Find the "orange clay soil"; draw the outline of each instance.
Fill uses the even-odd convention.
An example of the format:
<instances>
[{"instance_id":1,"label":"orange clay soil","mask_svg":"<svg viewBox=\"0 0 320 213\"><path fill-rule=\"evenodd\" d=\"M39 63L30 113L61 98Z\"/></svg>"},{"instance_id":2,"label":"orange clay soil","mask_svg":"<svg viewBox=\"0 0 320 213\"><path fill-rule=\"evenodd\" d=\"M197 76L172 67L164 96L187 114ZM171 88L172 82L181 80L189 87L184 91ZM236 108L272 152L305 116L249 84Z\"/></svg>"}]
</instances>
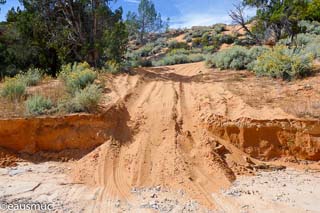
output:
<instances>
[{"instance_id":1,"label":"orange clay soil","mask_svg":"<svg viewBox=\"0 0 320 213\"><path fill-rule=\"evenodd\" d=\"M301 119L285 110L273 102L257 107L248 104L244 98L228 88L231 84L241 82L244 88L257 79L248 72L215 72L206 68L202 62L168 67L142 69L136 70L136 75L105 76L103 80L107 85L111 102L104 99L104 110L98 115L73 115L61 117L0 120L0 146L15 151L33 153L39 151L60 151L68 149L91 150L75 163L72 174L75 181L101 187L97 195L97 202L102 202L109 197L120 197L128 202L132 197L130 192L133 187L148 187L161 185L167 188L185 190L191 198L210 208L216 207L210 193L229 186L235 179L237 175L253 173L253 166L261 164L261 160L271 160L292 157L304 160L320 160L320 119ZM268 96L277 97L276 93L271 93L273 84L263 86L270 87ZM291 100L287 104L293 104L295 100L294 95ZM261 104L265 101L261 96Z\"/></svg>"}]
</instances>

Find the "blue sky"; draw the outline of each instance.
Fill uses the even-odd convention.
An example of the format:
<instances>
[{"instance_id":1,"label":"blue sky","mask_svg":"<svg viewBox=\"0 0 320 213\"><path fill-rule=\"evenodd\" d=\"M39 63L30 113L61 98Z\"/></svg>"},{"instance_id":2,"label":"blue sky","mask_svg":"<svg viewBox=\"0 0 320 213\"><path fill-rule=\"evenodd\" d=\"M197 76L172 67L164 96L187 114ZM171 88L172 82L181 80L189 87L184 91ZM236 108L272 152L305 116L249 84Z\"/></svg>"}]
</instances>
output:
<instances>
[{"instance_id":1,"label":"blue sky","mask_svg":"<svg viewBox=\"0 0 320 213\"><path fill-rule=\"evenodd\" d=\"M172 28L178 28L195 26L200 25L211 25L215 23L230 23L230 19L228 13L232 8L234 4L239 2L239 0L174 0L153 0L156 6L156 8L161 14L163 18L170 17L170 24ZM124 10L124 17L128 11L136 11L140 0L118 0L117 3L111 3L112 7L115 8L122 6ZM6 6L1 5L0 18L1 21L5 20L5 16L8 10L12 7L19 6L19 0L7 0ZM248 10L247 13L248 16L252 16L254 12L253 10Z\"/></svg>"}]
</instances>

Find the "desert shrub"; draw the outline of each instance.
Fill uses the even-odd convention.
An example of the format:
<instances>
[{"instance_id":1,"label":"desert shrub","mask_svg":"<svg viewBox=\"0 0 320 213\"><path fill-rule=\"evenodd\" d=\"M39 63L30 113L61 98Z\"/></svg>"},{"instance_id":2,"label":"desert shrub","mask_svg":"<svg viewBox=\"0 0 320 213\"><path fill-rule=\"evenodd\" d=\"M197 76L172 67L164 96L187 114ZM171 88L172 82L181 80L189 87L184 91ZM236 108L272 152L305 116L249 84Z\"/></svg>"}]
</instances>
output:
<instances>
[{"instance_id":1,"label":"desert shrub","mask_svg":"<svg viewBox=\"0 0 320 213\"><path fill-rule=\"evenodd\" d=\"M197 47L195 48L200 47L201 47L202 43L202 39L200 38L196 38L194 39L193 39L192 43L192 47Z\"/></svg>"},{"instance_id":2,"label":"desert shrub","mask_svg":"<svg viewBox=\"0 0 320 213\"><path fill-rule=\"evenodd\" d=\"M279 45L272 50L267 51L260 56L255 63L253 69L257 75L262 76L268 76L276 78L281 78L287 80L294 78L300 78L311 74L312 70L312 64L313 58L312 54L308 54L303 51L299 49L293 50L295 49L289 49L285 46Z\"/></svg>"},{"instance_id":3,"label":"desert shrub","mask_svg":"<svg viewBox=\"0 0 320 213\"><path fill-rule=\"evenodd\" d=\"M60 72L59 77L62 78L66 85L67 90L71 93L75 93L77 90L84 89L87 85L92 84L97 77L97 73L93 71L87 63L78 63L80 64L76 64L72 65L70 64L62 67L62 71Z\"/></svg>"},{"instance_id":4,"label":"desert shrub","mask_svg":"<svg viewBox=\"0 0 320 213\"><path fill-rule=\"evenodd\" d=\"M201 54L188 54L190 55L184 54L175 54L173 55L168 55L164 57L158 61L154 61L153 64L155 66L162 66L178 64L189 63L202 61L204 60L204 56Z\"/></svg>"},{"instance_id":5,"label":"desert shrub","mask_svg":"<svg viewBox=\"0 0 320 213\"><path fill-rule=\"evenodd\" d=\"M104 68L103 66L103 71L105 71L113 74L117 74L117 73L121 72L122 68L123 68L122 64L117 62L113 60L109 61L106 62Z\"/></svg>"},{"instance_id":6,"label":"desert shrub","mask_svg":"<svg viewBox=\"0 0 320 213\"><path fill-rule=\"evenodd\" d=\"M129 61L129 66L132 67L151 67L152 65L152 64L151 60L142 58L138 58L140 59L137 59Z\"/></svg>"},{"instance_id":7,"label":"desert shrub","mask_svg":"<svg viewBox=\"0 0 320 213\"><path fill-rule=\"evenodd\" d=\"M180 48L188 49L189 47L187 43L183 42L178 42L174 40L173 40L168 43L168 47L171 49L182 49Z\"/></svg>"},{"instance_id":8,"label":"desert shrub","mask_svg":"<svg viewBox=\"0 0 320 213\"><path fill-rule=\"evenodd\" d=\"M223 31L224 31L226 25L224 24L215 24L213 27L213 28L216 34L217 33L218 34L222 32Z\"/></svg>"},{"instance_id":9,"label":"desert shrub","mask_svg":"<svg viewBox=\"0 0 320 213\"><path fill-rule=\"evenodd\" d=\"M251 47L247 53L248 59L250 61L246 66L247 69L249 70L253 70L253 68L256 62L256 59L264 53L268 51L269 49L265 47L259 46L253 46L252 49Z\"/></svg>"},{"instance_id":10,"label":"desert shrub","mask_svg":"<svg viewBox=\"0 0 320 213\"><path fill-rule=\"evenodd\" d=\"M188 43L192 42L192 36L189 35L185 37L184 40Z\"/></svg>"},{"instance_id":11,"label":"desert shrub","mask_svg":"<svg viewBox=\"0 0 320 213\"><path fill-rule=\"evenodd\" d=\"M255 46L249 49L241 46L234 46L234 47L215 53L212 57L208 57L207 60L207 65L221 69L233 69L238 70L245 69L249 69L253 67L253 62L262 54L268 50L267 48L259 46Z\"/></svg>"},{"instance_id":12,"label":"desert shrub","mask_svg":"<svg viewBox=\"0 0 320 213\"><path fill-rule=\"evenodd\" d=\"M174 55L188 54L191 52L189 50L183 49L179 48L181 49L173 49L169 51L167 55L171 56Z\"/></svg>"},{"instance_id":13,"label":"desert shrub","mask_svg":"<svg viewBox=\"0 0 320 213\"><path fill-rule=\"evenodd\" d=\"M11 100L19 100L25 95L26 91L26 83L19 78L15 77L13 78L7 78L4 80L3 87L1 90L1 95L6 98L8 98Z\"/></svg>"},{"instance_id":14,"label":"desert shrub","mask_svg":"<svg viewBox=\"0 0 320 213\"><path fill-rule=\"evenodd\" d=\"M146 57L150 55L152 50L153 50L154 46L155 46L154 43L148 43L142 47L138 50L137 49L136 54L140 56L141 57Z\"/></svg>"},{"instance_id":15,"label":"desert shrub","mask_svg":"<svg viewBox=\"0 0 320 213\"><path fill-rule=\"evenodd\" d=\"M317 37L318 36L311 34L307 34L301 33L296 36L296 37L292 42L291 38L286 38L279 40L277 44L280 45L289 45L291 44L300 47L302 47L314 41Z\"/></svg>"},{"instance_id":16,"label":"desert shrub","mask_svg":"<svg viewBox=\"0 0 320 213\"><path fill-rule=\"evenodd\" d=\"M312 55L316 58L320 58L320 39L317 41L315 41L308 44L306 46L304 49L306 53L314 54Z\"/></svg>"},{"instance_id":17,"label":"desert shrub","mask_svg":"<svg viewBox=\"0 0 320 213\"><path fill-rule=\"evenodd\" d=\"M167 46L167 42L166 38L161 37L159 38L155 41L155 46L167 47L165 46Z\"/></svg>"},{"instance_id":18,"label":"desert shrub","mask_svg":"<svg viewBox=\"0 0 320 213\"><path fill-rule=\"evenodd\" d=\"M62 100L59 104L58 107L60 111L65 111L70 113L81 112L91 112L97 109L99 103L102 95L102 89L97 86L98 85L92 84L81 90L76 91L76 92L74 96L70 101L70 99L66 100Z\"/></svg>"},{"instance_id":19,"label":"desert shrub","mask_svg":"<svg viewBox=\"0 0 320 213\"><path fill-rule=\"evenodd\" d=\"M209 33L207 32L203 34L201 40L201 44L204 46L208 46L211 39L211 37Z\"/></svg>"},{"instance_id":20,"label":"desert shrub","mask_svg":"<svg viewBox=\"0 0 320 213\"><path fill-rule=\"evenodd\" d=\"M25 82L26 86L36 86L41 80L43 76L43 71L39 69L35 68L30 68L26 73L22 73L17 75L17 78L20 78L22 82L23 81Z\"/></svg>"},{"instance_id":21,"label":"desert shrub","mask_svg":"<svg viewBox=\"0 0 320 213\"><path fill-rule=\"evenodd\" d=\"M31 115L42 115L44 114L53 107L51 100L44 97L40 95L35 95L27 99L26 104L26 112Z\"/></svg>"},{"instance_id":22,"label":"desert shrub","mask_svg":"<svg viewBox=\"0 0 320 213\"><path fill-rule=\"evenodd\" d=\"M230 35L222 35L221 37L220 35L219 42L221 44L230 44L234 43L235 39L236 38Z\"/></svg>"},{"instance_id":23,"label":"desert shrub","mask_svg":"<svg viewBox=\"0 0 320 213\"><path fill-rule=\"evenodd\" d=\"M303 31L307 33L320 35L320 22L314 21L313 22L304 20L299 22L299 26L302 30Z\"/></svg>"},{"instance_id":24,"label":"desert shrub","mask_svg":"<svg viewBox=\"0 0 320 213\"><path fill-rule=\"evenodd\" d=\"M238 46L233 46L235 47L229 49L223 50L214 54L212 57L208 57L207 59L207 63L209 66L216 67L222 69L234 69L238 70L245 69L247 64L250 63L250 59L247 54L248 50L244 47Z\"/></svg>"},{"instance_id":25,"label":"desert shrub","mask_svg":"<svg viewBox=\"0 0 320 213\"><path fill-rule=\"evenodd\" d=\"M207 54L208 53L214 53L216 50L217 49L216 46L210 45L212 46L207 46L203 47L203 52Z\"/></svg>"}]
</instances>

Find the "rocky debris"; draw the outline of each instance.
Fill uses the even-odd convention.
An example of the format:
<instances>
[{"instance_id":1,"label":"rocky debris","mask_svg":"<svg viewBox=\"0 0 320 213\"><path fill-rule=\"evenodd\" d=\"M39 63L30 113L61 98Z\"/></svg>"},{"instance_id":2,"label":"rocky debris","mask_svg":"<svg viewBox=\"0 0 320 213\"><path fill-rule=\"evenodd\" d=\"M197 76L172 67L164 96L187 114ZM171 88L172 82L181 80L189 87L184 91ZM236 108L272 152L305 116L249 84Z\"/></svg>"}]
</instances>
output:
<instances>
[{"instance_id":1,"label":"rocky debris","mask_svg":"<svg viewBox=\"0 0 320 213\"><path fill-rule=\"evenodd\" d=\"M276 168L272 171L261 171L257 172L256 176L246 177L241 177L236 181L234 183L232 187L221 192L223 196L229 197L232 203L236 203L245 208L245 212L260 212L264 210L266 205L271 209L277 209L276 212L301 212L302 210L308 212L318 212L319 208L318 201L320 197L320 171L312 171L306 170L302 171L290 169Z\"/></svg>"}]
</instances>

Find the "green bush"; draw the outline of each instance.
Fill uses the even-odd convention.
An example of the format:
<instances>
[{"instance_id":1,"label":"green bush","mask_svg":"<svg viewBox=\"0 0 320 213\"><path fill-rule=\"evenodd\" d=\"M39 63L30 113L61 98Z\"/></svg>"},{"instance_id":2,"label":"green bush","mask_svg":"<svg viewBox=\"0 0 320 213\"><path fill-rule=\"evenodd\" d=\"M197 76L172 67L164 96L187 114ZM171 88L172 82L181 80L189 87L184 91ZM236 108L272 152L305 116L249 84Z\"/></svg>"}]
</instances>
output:
<instances>
[{"instance_id":1,"label":"green bush","mask_svg":"<svg viewBox=\"0 0 320 213\"><path fill-rule=\"evenodd\" d=\"M27 99L26 104L26 110L28 114L33 115L42 115L44 114L53 107L51 100L44 97L40 95L35 95Z\"/></svg>"},{"instance_id":2,"label":"green bush","mask_svg":"<svg viewBox=\"0 0 320 213\"><path fill-rule=\"evenodd\" d=\"M250 49L240 46L234 46L234 47L215 53L212 57L208 57L207 60L207 64L211 67L216 67L223 70L224 69L233 69L237 70L246 69L252 67L252 62L256 60L256 58L266 51L267 51L267 48L256 46L258 47L253 47Z\"/></svg>"},{"instance_id":3,"label":"green bush","mask_svg":"<svg viewBox=\"0 0 320 213\"><path fill-rule=\"evenodd\" d=\"M230 44L234 43L235 39L236 38L230 35L222 35L221 37L220 35L219 42L221 44Z\"/></svg>"},{"instance_id":4,"label":"green bush","mask_svg":"<svg viewBox=\"0 0 320 213\"><path fill-rule=\"evenodd\" d=\"M120 71L121 73L122 67L123 69L122 64L119 63L113 60L112 61L108 61L106 62L104 67L103 70L110 73L115 74L119 73Z\"/></svg>"},{"instance_id":5,"label":"green bush","mask_svg":"<svg viewBox=\"0 0 320 213\"><path fill-rule=\"evenodd\" d=\"M213 53L217 50L216 46L210 45L212 46L207 46L203 47L203 52L206 53Z\"/></svg>"},{"instance_id":6,"label":"green bush","mask_svg":"<svg viewBox=\"0 0 320 213\"><path fill-rule=\"evenodd\" d=\"M153 66L162 66L179 64L190 63L202 61L204 60L204 56L203 55L198 53L199 54L188 54L190 55L184 54L178 54L168 55L164 57L158 61L154 61L153 64Z\"/></svg>"},{"instance_id":7,"label":"green bush","mask_svg":"<svg viewBox=\"0 0 320 213\"><path fill-rule=\"evenodd\" d=\"M217 33L218 34L222 32L223 31L224 31L226 25L224 24L215 24L213 27L213 28L216 34Z\"/></svg>"},{"instance_id":8,"label":"green bush","mask_svg":"<svg viewBox=\"0 0 320 213\"><path fill-rule=\"evenodd\" d=\"M171 49L179 49L183 48L184 49L188 49L189 47L187 43L183 42L178 42L175 40L173 40L168 43L168 47Z\"/></svg>"},{"instance_id":9,"label":"green bush","mask_svg":"<svg viewBox=\"0 0 320 213\"><path fill-rule=\"evenodd\" d=\"M43 71L39 70L41 69L33 68L35 69L31 68L25 73L19 74L18 73L17 78L19 78L25 82L26 86L34 86L38 85L41 80L43 76Z\"/></svg>"},{"instance_id":10,"label":"green bush","mask_svg":"<svg viewBox=\"0 0 320 213\"><path fill-rule=\"evenodd\" d=\"M312 21L306 21L304 20L299 22L299 26L302 30L303 31L307 33L320 35L320 22L315 21L311 22Z\"/></svg>"},{"instance_id":11,"label":"green bush","mask_svg":"<svg viewBox=\"0 0 320 213\"><path fill-rule=\"evenodd\" d=\"M216 67L222 69L234 69L238 70L245 69L247 64L250 63L250 59L247 54L248 50L244 47L238 46L233 46L235 47L229 49L223 50L214 54L213 56L208 58L207 60L207 64L212 67Z\"/></svg>"},{"instance_id":12,"label":"green bush","mask_svg":"<svg viewBox=\"0 0 320 213\"><path fill-rule=\"evenodd\" d=\"M90 65L85 62L86 63L82 63L73 65L69 65L63 66L63 68L59 75L59 77L63 79L66 85L68 92L73 93L73 94L78 90L83 89L90 84L92 84L97 77L97 74L90 67Z\"/></svg>"},{"instance_id":13,"label":"green bush","mask_svg":"<svg viewBox=\"0 0 320 213\"><path fill-rule=\"evenodd\" d=\"M271 50L267 51L260 56L255 63L253 69L257 75L262 76L268 76L276 78L281 78L286 80L290 80L294 78L301 78L311 74L312 70L312 64L313 58L312 54L308 54L303 51L299 49L295 50L286 48L286 46L280 45Z\"/></svg>"},{"instance_id":14,"label":"green bush","mask_svg":"<svg viewBox=\"0 0 320 213\"><path fill-rule=\"evenodd\" d=\"M70 113L83 112L92 112L97 109L99 103L102 95L102 89L97 86L98 85L92 84L81 90L76 91L75 96L70 100L64 100L60 102L58 107L60 111L66 111Z\"/></svg>"},{"instance_id":15,"label":"green bush","mask_svg":"<svg viewBox=\"0 0 320 213\"><path fill-rule=\"evenodd\" d=\"M8 98L11 100L19 100L25 95L26 91L26 85L24 81L23 81L19 78L13 77L15 78L6 78L3 84L3 87L1 91L1 95L6 98Z\"/></svg>"}]
</instances>

